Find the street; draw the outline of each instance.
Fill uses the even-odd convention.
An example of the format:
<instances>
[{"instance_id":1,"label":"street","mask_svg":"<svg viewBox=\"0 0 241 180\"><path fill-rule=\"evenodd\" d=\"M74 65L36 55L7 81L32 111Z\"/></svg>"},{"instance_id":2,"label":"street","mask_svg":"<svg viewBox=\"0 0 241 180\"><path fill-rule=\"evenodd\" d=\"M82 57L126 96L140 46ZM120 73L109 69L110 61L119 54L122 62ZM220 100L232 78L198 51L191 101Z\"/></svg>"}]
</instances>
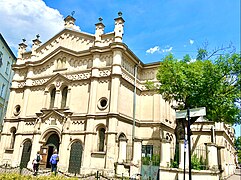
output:
<instances>
[{"instance_id":1,"label":"street","mask_svg":"<svg viewBox=\"0 0 241 180\"><path fill-rule=\"evenodd\" d=\"M241 169L236 169L236 170L235 174L227 179L228 180L240 180L241 178Z\"/></svg>"}]
</instances>

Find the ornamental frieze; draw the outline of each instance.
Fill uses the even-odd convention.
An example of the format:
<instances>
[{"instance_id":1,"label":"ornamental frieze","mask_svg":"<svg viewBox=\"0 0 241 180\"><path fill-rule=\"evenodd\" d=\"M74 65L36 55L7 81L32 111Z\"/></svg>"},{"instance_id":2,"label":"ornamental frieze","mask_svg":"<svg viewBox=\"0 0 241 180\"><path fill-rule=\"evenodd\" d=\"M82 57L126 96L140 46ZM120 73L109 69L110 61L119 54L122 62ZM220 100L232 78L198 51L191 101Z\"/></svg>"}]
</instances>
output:
<instances>
[{"instance_id":1,"label":"ornamental frieze","mask_svg":"<svg viewBox=\"0 0 241 180\"><path fill-rule=\"evenodd\" d=\"M70 75L66 75L64 76L70 80L78 80L89 79L91 75L91 72L87 72L85 73L76 74Z\"/></svg>"},{"instance_id":2,"label":"ornamental frieze","mask_svg":"<svg viewBox=\"0 0 241 180\"><path fill-rule=\"evenodd\" d=\"M32 82L32 86L38 86L43 84L49 80L51 78L47 78L45 79L41 79L33 80Z\"/></svg>"},{"instance_id":3,"label":"ornamental frieze","mask_svg":"<svg viewBox=\"0 0 241 180\"><path fill-rule=\"evenodd\" d=\"M76 125L80 125L85 123L85 121L75 120L77 121L73 121L72 124Z\"/></svg>"},{"instance_id":4,"label":"ornamental frieze","mask_svg":"<svg viewBox=\"0 0 241 180\"><path fill-rule=\"evenodd\" d=\"M156 73L156 71L154 70L149 70L147 71L143 71L141 75L141 80L151 80L155 79Z\"/></svg>"},{"instance_id":5,"label":"ornamental frieze","mask_svg":"<svg viewBox=\"0 0 241 180\"><path fill-rule=\"evenodd\" d=\"M18 84L18 88L24 88L22 87L26 86L26 82L25 81L23 82L19 82Z\"/></svg>"},{"instance_id":6,"label":"ornamental frieze","mask_svg":"<svg viewBox=\"0 0 241 180\"><path fill-rule=\"evenodd\" d=\"M128 73L122 72L122 78L124 79L128 82L134 86L134 78L127 74ZM137 82L136 85L137 88L141 90L145 90L146 89L145 85Z\"/></svg>"},{"instance_id":7,"label":"ornamental frieze","mask_svg":"<svg viewBox=\"0 0 241 180\"><path fill-rule=\"evenodd\" d=\"M40 68L38 68L33 71L34 75L40 75L44 72L45 72L54 65L54 62L51 62L46 65Z\"/></svg>"},{"instance_id":8,"label":"ornamental frieze","mask_svg":"<svg viewBox=\"0 0 241 180\"><path fill-rule=\"evenodd\" d=\"M122 63L122 67L131 74L134 75L134 66L135 64L129 60L125 57L124 56Z\"/></svg>"},{"instance_id":9,"label":"ornamental frieze","mask_svg":"<svg viewBox=\"0 0 241 180\"><path fill-rule=\"evenodd\" d=\"M111 72L110 70L100 70L99 73L99 77L105 77L110 76Z\"/></svg>"}]
</instances>

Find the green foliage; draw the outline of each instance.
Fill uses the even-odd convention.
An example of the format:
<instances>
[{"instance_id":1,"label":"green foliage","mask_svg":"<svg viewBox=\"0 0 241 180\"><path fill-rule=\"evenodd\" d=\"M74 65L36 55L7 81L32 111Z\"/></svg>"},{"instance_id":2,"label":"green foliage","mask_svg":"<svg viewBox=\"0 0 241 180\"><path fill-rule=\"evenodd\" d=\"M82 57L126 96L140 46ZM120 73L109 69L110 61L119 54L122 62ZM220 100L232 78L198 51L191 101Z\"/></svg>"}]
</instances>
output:
<instances>
[{"instance_id":1,"label":"green foliage","mask_svg":"<svg viewBox=\"0 0 241 180\"><path fill-rule=\"evenodd\" d=\"M238 150L237 152L238 160L238 164L241 164L241 150Z\"/></svg>"},{"instance_id":2,"label":"green foliage","mask_svg":"<svg viewBox=\"0 0 241 180\"><path fill-rule=\"evenodd\" d=\"M159 166L160 162L160 155L158 154L153 154L152 159L152 165L157 166Z\"/></svg>"},{"instance_id":3,"label":"green foliage","mask_svg":"<svg viewBox=\"0 0 241 180\"><path fill-rule=\"evenodd\" d=\"M241 136L237 137L234 141L234 145L236 150L241 150Z\"/></svg>"},{"instance_id":4,"label":"green foliage","mask_svg":"<svg viewBox=\"0 0 241 180\"><path fill-rule=\"evenodd\" d=\"M206 162L205 164L206 159L205 161L202 156L201 156L199 159L195 153L191 158L192 169L199 170L206 170Z\"/></svg>"},{"instance_id":5,"label":"green foliage","mask_svg":"<svg viewBox=\"0 0 241 180\"><path fill-rule=\"evenodd\" d=\"M142 157L142 164L145 165L150 165L150 161L151 163L150 159L151 161L150 157L146 156L148 157Z\"/></svg>"},{"instance_id":6,"label":"green foliage","mask_svg":"<svg viewBox=\"0 0 241 180\"><path fill-rule=\"evenodd\" d=\"M14 173L3 173L5 174L0 174L0 179L9 180L66 180L64 179L72 180L76 180L79 178L67 178L63 176L57 176L59 175L55 176L54 175L48 176L39 176L35 177L30 175L22 175Z\"/></svg>"},{"instance_id":7,"label":"green foliage","mask_svg":"<svg viewBox=\"0 0 241 180\"><path fill-rule=\"evenodd\" d=\"M152 157L146 156L148 157L142 157L142 164L145 165L150 165L159 166L160 162L160 155L156 154L153 154Z\"/></svg>"},{"instance_id":8,"label":"green foliage","mask_svg":"<svg viewBox=\"0 0 241 180\"><path fill-rule=\"evenodd\" d=\"M208 53L206 49L199 48L198 51L198 53L196 59L199 60L204 60L208 55Z\"/></svg>"},{"instance_id":9,"label":"green foliage","mask_svg":"<svg viewBox=\"0 0 241 180\"><path fill-rule=\"evenodd\" d=\"M152 81L146 81L145 85L148 90L156 90L156 87Z\"/></svg>"},{"instance_id":10,"label":"green foliage","mask_svg":"<svg viewBox=\"0 0 241 180\"><path fill-rule=\"evenodd\" d=\"M178 109L183 109L201 107L206 107L207 113L207 117L209 120L225 122L229 124L240 124L241 114L240 102L241 92L241 59L240 54L232 53L234 54L221 55L213 60L203 60L208 56L206 50L199 49L199 55L195 61L191 61L189 56L187 55L181 60L176 59L172 54L167 55L162 61L158 70L157 77L161 85L159 91L165 100L170 101L174 100L181 104Z\"/></svg>"},{"instance_id":11,"label":"green foliage","mask_svg":"<svg viewBox=\"0 0 241 180\"><path fill-rule=\"evenodd\" d=\"M170 167L173 168L178 168L178 162L173 160L172 158L171 161Z\"/></svg>"},{"instance_id":12,"label":"green foliage","mask_svg":"<svg viewBox=\"0 0 241 180\"><path fill-rule=\"evenodd\" d=\"M241 163L241 138L239 135L239 137L235 139L234 146L235 144L235 149L237 150L238 162L240 165Z\"/></svg>"}]
</instances>

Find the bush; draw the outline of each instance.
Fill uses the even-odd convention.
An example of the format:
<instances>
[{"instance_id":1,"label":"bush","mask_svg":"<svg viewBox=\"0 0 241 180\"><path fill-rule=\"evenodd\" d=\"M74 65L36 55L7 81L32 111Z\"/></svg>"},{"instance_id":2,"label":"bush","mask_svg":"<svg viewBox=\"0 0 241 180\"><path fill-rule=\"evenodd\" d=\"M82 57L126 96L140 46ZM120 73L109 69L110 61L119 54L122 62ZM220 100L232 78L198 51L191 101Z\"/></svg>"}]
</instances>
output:
<instances>
[{"instance_id":1,"label":"bush","mask_svg":"<svg viewBox=\"0 0 241 180\"><path fill-rule=\"evenodd\" d=\"M201 156L199 159L195 153L191 158L191 163L192 169L199 170L205 170L206 168L206 160L203 160L205 159Z\"/></svg>"},{"instance_id":2,"label":"bush","mask_svg":"<svg viewBox=\"0 0 241 180\"><path fill-rule=\"evenodd\" d=\"M39 176L35 177L30 175L22 175L14 173L3 173L5 174L0 174L0 180L66 180L64 179L72 180L76 180L79 178L67 178L63 176L57 176L59 175L55 176L54 175L48 176Z\"/></svg>"},{"instance_id":3,"label":"bush","mask_svg":"<svg viewBox=\"0 0 241 180\"><path fill-rule=\"evenodd\" d=\"M170 168L178 168L178 162L173 160L172 158L171 161Z\"/></svg>"},{"instance_id":4,"label":"bush","mask_svg":"<svg viewBox=\"0 0 241 180\"><path fill-rule=\"evenodd\" d=\"M152 157L146 156L148 157L142 157L142 164L144 165L148 165L159 166L160 162L160 155L158 154L153 154Z\"/></svg>"}]
</instances>

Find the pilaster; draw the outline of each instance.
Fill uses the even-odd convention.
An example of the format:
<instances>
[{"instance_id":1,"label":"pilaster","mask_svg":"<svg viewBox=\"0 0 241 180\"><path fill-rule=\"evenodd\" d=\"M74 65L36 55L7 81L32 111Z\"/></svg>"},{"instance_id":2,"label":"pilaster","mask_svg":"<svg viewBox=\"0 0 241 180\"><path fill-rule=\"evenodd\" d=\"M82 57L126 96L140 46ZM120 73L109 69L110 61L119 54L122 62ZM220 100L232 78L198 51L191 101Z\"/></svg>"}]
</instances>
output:
<instances>
[{"instance_id":1,"label":"pilaster","mask_svg":"<svg viewBox=\"0 0 241 180\"><path fill-rule=\"evenodd\" d=\"M66 103L66 107L69 108L70 106L71 92L71 88L68 87L67 98Z\"/></svg>"},{"instance_id":2,"label":"pilaster","mask_svg":"<svg viewBox=\"0 0 241 180\"><path fill-rule=\"evenodd\" d=\"M217 170L218 168L218 155L217 148L216 144L212 143L208 143L206 144L207 146L208 157L207 155L208 159L208 163L209 169L213 169Z\"/></svg>"},{"instance_id":3,"label":"pilaster","mask_svg":"<svg viewBox=\"0 0 241 180\"><path fill-rule=\"evenodd\" d=\"M112 74L111 79L111 88L110 105L110 113L117 113L118 111L118 101L119 95L120 79L122 71L121 70L122 54L121 50L117 49L114 49L113 56Z\"/></svg>"},{"instance_id":4,"label":"pilaster","mask_svg":"<svg viewBox=\"0 0 241 180\"><path fill-rule=\"evenodd\" d=\"M49 91L45 90L44 92L43 103L42 107L45 108L49 108L47 104L48 100L48 95L50 97Z\"/></svg>"},{"instance_id":5,"label":"pilaster","mask_svg":"<svg viewBox=\"0 0 241 180\"><path fill-rule=\"evenodd\" d=\"M26 117L28 105L28 102L30 94L31 91L29 87L26 87L26 88L23 93L24 93L24 96L23 109L22 113L21 113L23 117Z\"/></svg>"},{"instance_id":6,"label":"pilaster","mask_svg":"<svg viewBox=\"0 0 241 180\"><path fill-rule=\"evenodd\" d=\"M12 159L12 164L10 164L14 167L19 166L20 164L21 158L20 149L22 141L22 136L23 135L19 134L18 135L17 134L15 138L14 149Z\"/></svg>"},{"instance_id":7,"label":"pilaster","mask_svg":"<svg viewBox=\"0 0 241 180\"><path fill-rule=\"evenodd\" d=\"M161 146L161 151L160 162L160 166L164 167L168 167L170 164L170 141L166 140L167 139L162 139Z\"/></svg>"},{"instance_id":8,"label":"pilaster","mask_svg":"<svg viewBox=\"0 0 241 180\"><path fill-rule=\"evenodd\" d=\"M86 127L86 133L84 143L83 160L82 168L86 170L87 172L88 170L91 166L91 156L93 140L93 136L94 122L94 117L89 116L87 119L86 124L87 122Z\"/></svg>"},{"instance_id":9,"label":"pilaster","mask_svg":"<svg viewBox=\"0 0 241 180\"><path fill-rule=\"evenodd\" d=\"M95 114L96 110L97 102L96 98L97 98L98 79L99 75L99 69L98 69L100 61L100 54L96 52L92 52L94 53L93 58L93 64L91 78L90 86L89 101L88 113L91 114Z\"/></svg>"},{"instance_id":10,"label":"pilaster","mask_svg":"<svg viewBox=\"0 0 241 180\"><path fill-rule=\"evenodd\" d=\"M135 139L134 142L133 157L133 158L130 169L130 176L133 176L134 174L138 174L140 173L141 163L141 156L142 144L142 140Z\"/></svg>"}]
</instances>

